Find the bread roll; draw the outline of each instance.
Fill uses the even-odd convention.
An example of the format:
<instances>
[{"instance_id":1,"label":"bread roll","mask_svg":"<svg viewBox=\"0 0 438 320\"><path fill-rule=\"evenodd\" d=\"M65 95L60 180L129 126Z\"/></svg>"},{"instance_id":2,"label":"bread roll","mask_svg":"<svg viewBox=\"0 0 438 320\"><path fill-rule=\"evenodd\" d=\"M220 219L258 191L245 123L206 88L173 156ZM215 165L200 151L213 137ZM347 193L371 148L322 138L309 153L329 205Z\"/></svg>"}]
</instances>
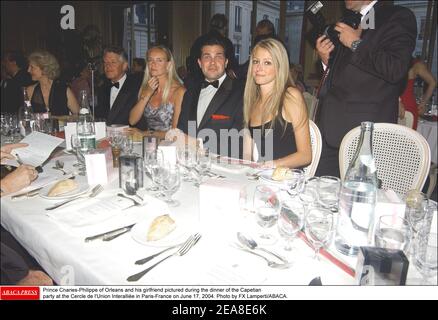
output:
<instances>
[{"instance_id":1,"label":"bread roll","mask_svg":"<svg viewBox=\"0 0 438 320\"><path fill-rule=\"evenodd\" d=\"M283 167L278 167L273 171L272 176L272 180L278 181L282 181L286 179L290 176L289 172L289 168Z\"/></svg>"},{"instance_id":2,"label":"bread roll","mask_svg":"<svg viewBox=\"0 0 438 320\"><path fill-rule=\"evenodd\" d=\"M159 216L154 219L151 224L148 231L147 236L147 241L155 241L159 240L163 238L173 231L176 227L176 223L175 222L170 216L166 214L166 215Z\"/></svg>"},{"instance_id":3,"label":"bread roll","mask_svg":"<svg viewBox=\"0 0 438 320\"><path fill-rule=\"evenodd\" d=\"M72 191L78 188L78 186L77 182L71 179L67 179L61 181L57 183L49 190L48 195L49 197L53 197L67 193Z\"/></svg>"}]
</instances>

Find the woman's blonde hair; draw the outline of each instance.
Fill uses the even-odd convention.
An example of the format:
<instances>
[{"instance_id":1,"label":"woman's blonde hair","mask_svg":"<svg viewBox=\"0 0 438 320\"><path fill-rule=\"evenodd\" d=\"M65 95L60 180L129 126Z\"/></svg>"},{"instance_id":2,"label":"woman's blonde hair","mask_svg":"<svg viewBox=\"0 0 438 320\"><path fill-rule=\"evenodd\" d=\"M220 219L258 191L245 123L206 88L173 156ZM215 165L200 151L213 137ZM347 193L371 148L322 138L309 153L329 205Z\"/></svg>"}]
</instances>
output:
<instances>
[{"instance_id":1,"label":"woman's blonde hair","mask_svg":"<svg viewBox=\"0 0 438 320\"><path fill-rule=\"evenodd\" d=\"M42 74L46 76L50 79L53 80L59 77L60 73L60 67L58 62L54 55L53 55L47 51L39 50L31 53L28 59L29 63L33 63L39 67L42 71Z\"/></svg>"},{"instance_id":2,"label":"woman's blonde hair","mask_svg":"<svg viewBox=\"0 0 438 320\"><path fill-rule=\"evenodd\" d=\"M164 104L168 103L170 90L174 82L176 82L181 85L182 83L181 79L178 76L176 71L174 58L170 50L166 47L162 45L158 45L151 48L147 51L146 56L146 66L142 85L140 91L140 95L142 89L146 86L151 77L147 63L148 54L151 50L156 49L162 50L166 54L166 58L168 62L167 73L167 80L163 90L162 103Z\"/></svg>"},{"instance_id":3,"label":"woman's blonde hair","mask_svg":"<svg viewBox=\"0 0 438 320\"><path fill-rule=\"evenodd\" d=\"M288 87L295 87L294 80L290 77L289 68L289 63L288 56L283 44L279 41L272 38L268 38L260 41L256 44L251 53L250 60L244 94L244 126L248 128L252 109L261 98L260 86L255 83L253 75L253 64L254 54L257 49L260 48L267 50L271 56L275 70L276 76L274 80L274 86L273 90L268 96L263 108L262 121L262 125L271 119L271 123L270 128L273 128L274 122L273 120L278 117L281 123L285 128L283 119L280 110L281 110Z\"/></svg>"}]
</instances>

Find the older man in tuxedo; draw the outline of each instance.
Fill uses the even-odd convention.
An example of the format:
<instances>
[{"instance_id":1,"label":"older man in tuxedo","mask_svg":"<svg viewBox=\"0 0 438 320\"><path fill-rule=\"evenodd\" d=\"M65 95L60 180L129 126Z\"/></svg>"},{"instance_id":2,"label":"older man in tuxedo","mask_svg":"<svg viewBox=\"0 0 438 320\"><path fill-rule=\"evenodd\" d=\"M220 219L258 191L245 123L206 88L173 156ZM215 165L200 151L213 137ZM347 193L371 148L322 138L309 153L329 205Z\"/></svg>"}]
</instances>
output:
<instances>
[{"instance_id":1,"label":"older man in tuxedo","mask_svg":"<svg viewBox=\"0 0 438 320\"><path fill-rule=\"evenodd\" d=\"M324 81L321 87L319 98L320 102L317 113L316 120L322 134L323 140L322 155L316 175L330 175L339 176L338 156L340 143L347 132L364 121L396 123L398 114L398 99L403 89L409 65L411 54L415 47L416 35L416 22L414 14L408 8L382 3L385 1L359 1L345 0L346 9L362 13L362 22L360 28L354 29L343 23L337 23L335 30L339 32L339 44L335 45L324 36L317 39L316 48L325 68Z\"/></svg>"},{"instance_id":2,"label":"older man in tuxedo","mask_svg":"<svg viewBox=\"0 0 438 320\"><path fill-rule=\"evenodd\" d=\"M242 138L239 136L239 132L242 128L243 118L243 98L244 84L240 81L231 78L225 73L228 62L228 58L226 55L226 47L224 39L219 36L211 36L204 40L201 47L201 55L198 62L204 76L204 80L197 83L185 93L182 104L182 108L178 124L178 128L190 136L204 139L204 145L207 145L212 152L227 156L239 157L241 154Z\"/></svg>"},{"instance_id":3,"label":"older man in tuxedo","mask_svg":"<svg viewBox=\"0 0 438 320\"><path fill-rule=\"evenodd\" d=\"M103 62L105 75L108 80L101 89L98 100L98 106L95 111L95 117L105 119L107 125L129 125L128 119L130 111L137 102L138 98L139 89L141 85L142 79L141 75L128 74L128 58L123 48L114 46L104 49ZM140 121L137 127L143 130L146 129L145 121Z\"/></svg>"}]
</instances>

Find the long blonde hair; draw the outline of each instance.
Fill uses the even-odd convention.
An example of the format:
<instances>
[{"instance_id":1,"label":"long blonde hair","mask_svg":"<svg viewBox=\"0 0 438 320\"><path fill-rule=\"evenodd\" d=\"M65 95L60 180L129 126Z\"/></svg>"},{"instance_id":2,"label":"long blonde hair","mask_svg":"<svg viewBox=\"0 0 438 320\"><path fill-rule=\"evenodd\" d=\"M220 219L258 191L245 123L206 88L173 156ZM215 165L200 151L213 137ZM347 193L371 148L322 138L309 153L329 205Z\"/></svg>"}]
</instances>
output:
<instances>
[{"instance_id":1,"label":"long blonde hair","mask_svg":"<svg viewBox=\"0 0 438 320\"><path fill-rule=\"evenodd\" d=\"M262 121L262 125L270 119L274 120L277 116L281 123L284 127L284 121L281 115L281 110L288 87L295 87L294 82L290 75L289 68L289 63L288 56L283 44L279 41L272 38L262 40L256 44L251 53L244 94L244 126L248 127L252 110L253 108L261 98L260 86L255 83L253 75L253 66L252 62L254 58L254 53L257 48L261 48L268 51L272 58L276 76L274 80L274 86L273 90L268 97L263 108ZM270 128L273 128L275 121L271 121Z\"/></svg>"},{"instance_id":2,"label":"long blonde hair","mask_svg":"<svg viewBox=\"0 0 438 320\"><path fill-rule=\"evenodd\" d=\"M146 62L149 53L151 50L156 49L162 50L166 55L166 58L168 62L167 73L167 80L164 87L163 91L162 100L162 104L166 104L169 99L169 94L172 86L176 81L180 86L182 83L181 79L178 76L176 72L175 63L174 58L170 50L166 47L162 45L158 45L149 49L146 54ZM140 91L139 96L140 96L142 89L146 87L148 82L151 77L148 66L146 66L144 74L143 82Z\"/></svg>"}]
</instances>

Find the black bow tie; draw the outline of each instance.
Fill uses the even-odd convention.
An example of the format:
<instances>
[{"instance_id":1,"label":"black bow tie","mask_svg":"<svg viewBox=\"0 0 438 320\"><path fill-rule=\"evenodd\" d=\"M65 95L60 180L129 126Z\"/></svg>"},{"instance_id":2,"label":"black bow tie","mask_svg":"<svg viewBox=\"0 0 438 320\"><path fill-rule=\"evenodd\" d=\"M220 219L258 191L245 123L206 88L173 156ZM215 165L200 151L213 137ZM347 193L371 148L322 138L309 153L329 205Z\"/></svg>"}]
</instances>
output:
<instances>
[{"instance_id":1,"label":"black bow tie","mask_svg":"<svg viewBox=\"0 0 438 320\"><path fill-rule=\"evenodd\" d=\"M220 87L219 86L219 80L214 80L216 81L209 82L206 80L204 80L202 84L202 89L206 88L210 85L211 85L216 88Z\"/></svg>"},{"instance_id":2,"label":"black bow tie","mask_svg":"<svg viewBox=\"0 0 438 320\"><path fill-rule=\"evenodd\" d=\"M113 86L117 88L118 90L120 85L119 86L119 82L114 82L116 83L112 83L111 86L112 87Z\"/></svg>"}]
</instances>

